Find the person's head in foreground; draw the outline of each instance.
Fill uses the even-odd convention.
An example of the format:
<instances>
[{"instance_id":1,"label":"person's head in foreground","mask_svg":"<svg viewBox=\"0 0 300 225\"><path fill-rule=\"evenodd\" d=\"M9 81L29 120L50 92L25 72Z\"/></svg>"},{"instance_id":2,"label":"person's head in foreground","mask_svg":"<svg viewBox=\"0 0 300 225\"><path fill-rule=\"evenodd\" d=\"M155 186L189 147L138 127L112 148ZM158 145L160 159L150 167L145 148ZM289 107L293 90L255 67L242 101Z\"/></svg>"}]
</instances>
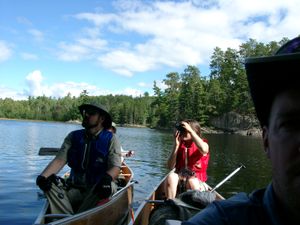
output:
<instances>
[{"instance_id":1,"label":"person's head in foreground","mask_svg":"<svg viewBox=\"0 0 300 225\"><path fill-rule=\"evenodd\" d=\"M251 58L246 59L245 65L250 91L257 116L263 131L263 145L267 156L270 160L272 169L272 184L260 191L253 192L249 197L237 195L232 198L238 201L227 200L223 203L215 203L205 210L206 212L191 219L191 223L183 223L186 224L299 224L300 218L300 84L299 80L300 76L300 36L283 45L274 56ZM213 222L204 221L203 218L215 218ZM216 209L218 204L222 209Z\"/></svg>"},{"instance_id":2,"label":"person's head in foreground","mask_svg":"<svg viewBox=\"0 0 300 225\"><path fill-rule=\"evenodd\" d=\"M281 209L289 211L296 216L300 216L300 81L300 38L298 37L283 45L278 51L275 56L262 58L250 59L246 60L246 68L251 94L257 115L263 130L263 142L265 151L271 162L272 168L272 183L275 194L279 203L285 208Z\"/></svg>"}]
</instances>

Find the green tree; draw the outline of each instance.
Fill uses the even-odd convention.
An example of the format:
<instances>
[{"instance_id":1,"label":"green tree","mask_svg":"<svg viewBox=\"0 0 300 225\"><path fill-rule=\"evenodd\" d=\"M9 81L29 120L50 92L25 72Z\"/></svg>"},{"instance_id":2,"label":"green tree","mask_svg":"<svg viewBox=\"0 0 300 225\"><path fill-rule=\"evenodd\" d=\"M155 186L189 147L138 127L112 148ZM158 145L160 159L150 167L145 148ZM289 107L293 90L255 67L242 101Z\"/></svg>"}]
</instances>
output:
<instances>
[{"instance_id":1,"label":"green tree","mask_svg":"<svg viewBox=\"0 0 300 225\"><path fill-rule=\"evenodd\" d=\"M200 72L198 68L194 66L188 66L181 75L181 88L179 94L179 113L181 117L188 118L192 118L197 120L203 124L206 122L206 118L204 114L206 106L205 98L205 92L204 83L200 76Z\"/></svg>"},{"instance_id":2,"label":"green tree","mask_svg":"<svg viewBox=\"0 0 300 225\"><path fill-rule=\"evenodd\" d=\"M179 116L178 103L179 92L181 85L180 81L180 77L178 73L177 72L173 72L166 75L167 78L163 80L164 84L168 87L165 90L165 94L167 109L167 113L166 118L168 122L169 120L170 126L174 123L174 122L178 120Z\"/></svg>"}]
</instances>

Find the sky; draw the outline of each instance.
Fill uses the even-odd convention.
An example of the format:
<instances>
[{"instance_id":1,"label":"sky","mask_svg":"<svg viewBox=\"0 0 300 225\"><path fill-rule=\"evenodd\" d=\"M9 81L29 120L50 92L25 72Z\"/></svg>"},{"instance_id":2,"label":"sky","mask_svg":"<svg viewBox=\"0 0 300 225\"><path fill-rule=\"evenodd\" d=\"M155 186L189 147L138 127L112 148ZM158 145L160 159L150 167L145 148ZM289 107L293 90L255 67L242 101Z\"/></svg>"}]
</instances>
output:
<instances>
[{"instance_id":1,"label":"sky","mask_svg":"<svg viewBox=\"0 0 300 225\"><path fill-rule=\"evenodd\" d=\"M181 73L189 65L197 66L200 70L202 76L208 76L210 58L215 47L219 47L225 51L228 47L238 49L241 44L252 38L260 42L280 41L283 37L292 38L299 35L300 7L299 1L295 0L206 0L155 1L119 0L115 1L99 0L0 0L0 98L12 98L16 100L28 99L29 96L44 96L59 98L68 95L78 97L83 90L87 91L89 95L114 95L121 94L135 96L139 96L147 92L153 96L153 86L154 80L160 88L165 89L163 82L169 72L176 72Z\"/></svg>"}]
</instances>

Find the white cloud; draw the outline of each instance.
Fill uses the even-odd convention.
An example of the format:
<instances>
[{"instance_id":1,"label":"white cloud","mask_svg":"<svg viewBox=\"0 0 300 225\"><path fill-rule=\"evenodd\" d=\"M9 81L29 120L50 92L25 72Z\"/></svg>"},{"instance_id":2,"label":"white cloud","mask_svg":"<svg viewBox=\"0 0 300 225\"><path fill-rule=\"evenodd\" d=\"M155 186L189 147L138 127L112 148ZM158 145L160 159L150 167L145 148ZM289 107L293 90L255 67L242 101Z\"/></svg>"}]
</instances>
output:
<instances>
[{"instance_id":1,"label":"white cloud","mask_svg":"<svg viewBox=\"0 0 300 225\"><path fill-rule=\"evenodd\" d=\"M209 60L215 46L223 48L237 48L243 42L251 38L266 42L274 40L279 40L285 36L290 37L298 35L296 28L300 17L300 4L295 0L254 0L250 2L235 0L220 0L204 1L195 0L178 2L164 1L150 1L146 2L138 1L116 1L114 5L118 11L114 13L82 13L75 15L75 18L91 22L91 27L83 29L90 31L82 34L84 42L76 41L76 48L89 48L94 45L98 51L77 52L72 50L72 44L65 44L69 49L63 59L78 60L88 56L92 59L96 59L103 67L125 76L132 76L136 73L154 70L163 67L179 68L190 64L195 65L206 64ZM99 44L89 44L100 38ZM126 41L120 41L124 35Z\"/></svg>"},{"instance_id":2,"label":"white cloud","mask_svg":"<svg viewBox=\"0 0 300 225\"><path fill-rule=\"evenodd\" d=\"M151 69L152 61L153 60L149 57L143 57L140 55L133 52L128 52L119 50L115 50L117 51L110 52L105 55L98 58L99 62L104 66L110 68L114 71L126 76L132 76L134 71L135 72L142 72Z\"/></svg>"},{"instance_id":3,"label":"white cloud","mask_svg":"<svg viewBox=\"0 0 300 225\"><path fill-rule=\"evenodd\" d=\"M4 95L6 97L11 97L15 99L27 99L29 95L34 97L41 96L54 97L58 98L67 96L69 94L72 96L79 97L83 90L86 90L89 94L94 96L103 95L114 94L112 95L120 94L136 96L140 96L144 93L143 91L131 88L125 88L124 90L120 90L112 92L112 91L99 88L100 87L83 82L76 83L71 81L60 83L56 83L51 85L47 85L43 83L44 79L40 70L36 70L26 75L26 82L27 86L22 93L18 93L12 90L8 89L4 87L0 87L0 92L1 90L7 94L2 94L2 99Z\"/></svg>"},{"instance_id":4,"label":"white cloud","mask_svg":"<svg viewBox=\"0 0 300 225\"><path fill-rule=\"evenodd\" d=\"M165 83L161 80L156 80L156 86L162 90L165 90L167 88L167 84L166 86Z\"/></svg>"},{"instance_id":5,"label":"white cloud","mask_svg":"<svg viewBox=\"0 0 300 225\"><path fill-rule=\"evenodd\" d=\"M117 15L113 14L105 14L101 13L97 14L93 13L80 13L74 16L74 17L81 20L87 20L91 22L96 26L102 26L109 23L110 22L116 19Z\"/></svg>"},{"instance_id":6,"label":"white cloud","mask_svg":"<svg viewBox=\"0 0 300 225\"><path fill-rule=\"evenodd\" d=\"M44 95L50 97L50 96L55 97L63 97L69 94L70 92L71 96L73 96L78 97L83 90L87 90L90 93L97 89L96 86L88 84L83 82L79 83L72 82L56 83L52 85L46 85L42 83L44 79L41 72L42 71L36 70L27 75L26 80L27 85L28 89L24 90L24 95L27 96L35 96L35 97Z\"/></svg>"},{"instance_id":7,"label":"white cloud","mask_svg":"<svg viewBox=\"0 0 300 225\"><path fill-rule=\"evenodd\" d=\"M142 87L146 87L148 85L144 82L140 82L139 81L138 86Z\"/></svg>"},{"instance_id":8,"label":"white cloud","mask_svg":"<svg viewBox=\"0 0 300 225\"><path fill-rule=\"evenodd\" d=\"M125 88L124 90L119 93L120 94L132 96L134 97L141 96L145 93L140 90L135 89L131 88Z\"/></svg>"},{"instance_id":9,"label":"white cloud","mask_svg":"<svg viewBox=\"0 0 300 225\"><path fill-rule=\"evenodd\" d=\"M99 39L91 39L83 38L78 40L78 44L83 45L81 46L85 46L94 50L102 50L106 47L107 43L107 41Z\"/></svg>"},{"instance_id":10,"label":"white cloud","mask_svg":"<svg viewBox=\"0 0 300 225\"><path fill-rule=\"evenodd\" d=\"M45 87L47 91L47 92L46 96L63 97L67 96L70 92L71 96L79 97L83 90L88 90L86 91L90 94L97 90L97 87L93 85L91 85L87 83L82 82L78 83L72 82L66 82L62 83L57 83L51 86Z\"/></svg>"},{"instance_id":11,"label":"white cloud","mask_svg":"<svg viewBox=\"0 0 300 225\"><path fill-rule=\"evenodd\" d=\"M25 17L20 17L19 15L16 19L18 23L28 26L32 26L33 25L31 21L27 18Z\"/></svg>"},{"instance_id":12,"label":"white cloud","mask_svg":"<svg viewBox=\"0 0 300 225\"><path fill-rule=\"evenodd\" d=\"M7 60L11 57L12 53L12 51L8 44L5 42L0 40L0 62Z\"/></svg>"},{"instance_id":13,"label":"white cloud","mask_svg":"<svg viewBox=\"0 0 300 225\"><path fill-rule=\"evenodd\" d=\"M43 41L44 37L43 31L42 33L40 30L35 29L31 29L27 31L29 32L27 33L29 33L33 36L35 40L40 42Z\"/></svg>"},{"instance_id":14,"label":"white cloud","mask_svg":"<svg viewBox=\"0 0 300 225\"><path fill-rule=\"evenodd\" d=\"M64 61L79 61L89 56L90 51L86 46L78 44L71 44L61 43L60 46L61 50L58 54L59 59L63 60Z\"/></svg>"},{"instance_id":15,"label":"white cloud","mask_svg":"<svg viewBox=\"0 0 300 225\"><path fill-rule=\"evenodd\" d=\"M42 87L42 82L43 78L41 72L37 70L34 71L30 73L26 76L26 81L29 89L27 90L28 96L40 96L44 95L44 91Z\"/></svg>"},{"instance_id":16,"label":"white cloud","mask_svg":"<svg viewBox=\"0 0 300 225\"><path fill-rule=\"evenodd\" d=\"M106 48L107 42L107 41L100 39L99 39L78 38L74 44L68 44L63 42L59 44L60 51L57 54L59 59L63 60L64 61L77 61L95 58L94 54Z\"/></svg>"},{"instance_id":17,"label":"white cloud","mask_svg":"<svg viewBox=\"0 0 300 225\"><path fill-rule=\"evenodd\" d=\"M25 96L15 90L11 88L5 87L7 86L0 85L0 92L1 94L0 98L3 99L7 98L11 98L15 100L25 100L26 98Z\"/></svg>"}]
</instances>

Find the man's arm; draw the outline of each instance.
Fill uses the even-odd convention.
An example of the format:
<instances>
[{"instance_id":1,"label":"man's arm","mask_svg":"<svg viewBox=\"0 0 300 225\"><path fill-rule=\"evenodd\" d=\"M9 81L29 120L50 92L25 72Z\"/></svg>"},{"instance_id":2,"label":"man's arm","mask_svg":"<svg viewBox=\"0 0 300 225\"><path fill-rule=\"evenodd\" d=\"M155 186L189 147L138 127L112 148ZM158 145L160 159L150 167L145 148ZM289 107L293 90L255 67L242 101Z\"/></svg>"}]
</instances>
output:
<instances>
[{"instance_id":1,"label":"man's arm","mask_svg":"<svg viewBox=\"0 0 300 225\"><path fill-rule=\"evenodd\" d=\"M72 132L69 134L68 134L63 143L59 151L56 156L47 166L40 175L46 177L46 178L53 174L56 174L66 165L67 161L67 153L71 146L71 136Z\"/></svg>"},{"instance_id":2,"label":"man's arm","mask_svg":"<svg viewBox=\"0 0 300 225\"><path fill-rule=\"evenodd\" d=\"M121 165L121 146L116 136L114 135L113 135L110 146L109 150L108 161L108 170L105 172L108 174L114 179L116 179L118 176L120 171Z\"/></svg>"},{"instance_id":3,"label":"man's arm","mask_svg":"<svg viewBox=\"0 0 300 225\"><path fill-rule=\"evenodd\" d=\"M57 174L64 166L66 163L67 162L63 159L56 157L47 165L47 166L44 170L40 175L46 177L46 178L53 174Z\"/></svg>"},{"instance_id":4,"label":"man's arm","mask_svg":"<svg viewBox=\"0 0 300 225\"><path fill-rule=\"evenodd\" d=\"M120 167L115 166L113 167L107 171L107 175L108 173L113 179L114 181L118 176L120 171Z\"/></svg>"}]
</instances>

